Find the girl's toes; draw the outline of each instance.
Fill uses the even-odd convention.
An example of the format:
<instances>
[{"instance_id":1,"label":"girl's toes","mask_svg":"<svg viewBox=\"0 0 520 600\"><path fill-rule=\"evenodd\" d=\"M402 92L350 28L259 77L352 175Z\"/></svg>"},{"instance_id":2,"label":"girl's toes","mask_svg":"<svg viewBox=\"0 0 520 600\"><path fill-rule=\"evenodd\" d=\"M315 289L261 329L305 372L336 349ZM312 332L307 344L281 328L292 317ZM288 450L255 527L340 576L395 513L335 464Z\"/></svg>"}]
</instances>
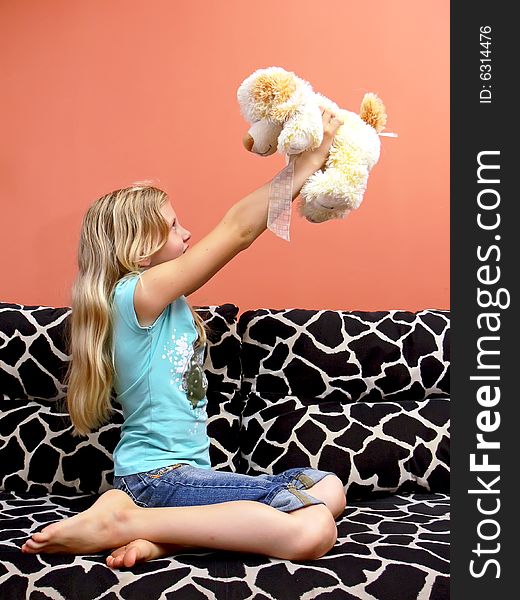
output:
<instances>
[{"instance_id":1,"label":"girl's toes","mask_svg":"<svg viewBox=\"0 0 520 600\"><path fill-rule=\"evenodd\" d=\"M115 558L123 556L126 551L127 547L127 545L124 545L111 552L110 557Z\"/></svg>"},{"instance_id":2,"label":"girl's toes","mask_svg":"<svg viewBox=\"0 0 520 600\"><path fill-rule=\"evenodd\" d=\"M44 542L39 542L35 541L32 537L26 541L24 545L26 549L34 551L34 550L38 550L44 546Z\"/></svg>"},{"instance_id":3,"label":"girl's toes","mask_svg":"<svg viewBox=\"0 0 520 600\"><path fill-rule=\"evenodd\" d=\"M123 563L123 556L118 556L116 557L112 556L108 556L106 560L106 562L107 566L113 569L116 569L121 567Z\"/></svg>"},{"instance_id":4,"label":"girl's toes","mask_svg":"<svg viewBox=\"0 0 520 600\"><path fill-rule=\"evenodd\" d=\"M125 554L122 561L125 567L129 568L130 567L134 566L137 561L139 557L139 555L138 548L134 547L131 547Z\"/></svg>"},{"instance_id":5,"label":"girl's toes","mask_svg":"<svg viewBox=\"0 0 520 600\"><path fill-rule=\"evenodd\" d=\"M37 532L33 534L31 540L39 544L42 544L48 542L50 538L49 532L45 532L41 531L43 532Z\"/></svg>"},{"instance_id":6,"label":"girl's toes","mask_svg":"<svg viewBox=\"0 0 520 600\"><path fill-rule=\"evenodd\" d=\"M107 566L111 568L118 568L121 566L124 555L126 550L126 545L116 549L107 557L106 562Z\"/></svg>"},{"instance_id":7,"label":"girl's toes","mask_svg":"<svg viewBox=\"0 0 520 600\"><path fill-rule=\"evenodd\" d=\"M113 569L133 567L136 563L153 559L168 554L168 550L166 548L143 539L138 539L130 543L115 550L106 558L106 565Z\"/></svg>"}]
</instances>

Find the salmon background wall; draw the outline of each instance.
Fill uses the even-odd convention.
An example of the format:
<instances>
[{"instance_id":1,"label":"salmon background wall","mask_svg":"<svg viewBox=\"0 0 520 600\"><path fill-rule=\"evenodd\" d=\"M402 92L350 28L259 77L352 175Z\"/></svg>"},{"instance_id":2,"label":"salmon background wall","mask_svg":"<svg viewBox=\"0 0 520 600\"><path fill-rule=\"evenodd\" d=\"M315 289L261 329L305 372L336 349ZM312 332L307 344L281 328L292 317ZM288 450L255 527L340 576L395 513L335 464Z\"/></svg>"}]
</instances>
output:
<instances>
[{"instance_id":1,"label":"salmon background wall","mask_svg":"<svg viewBox=\"0 0 520 600\"><path fill-rule=\"evenodd\" d=\"M182 224L192 232L192 244L213 228L231 205L272 178L285 164L282 154L261 158L245 151L240 142L248 126L239 113L236 88L255 69L276 65L292 71L344 108L357 112L364 93L373 90L384 100L388 114L387 131L399 133L398 139L382 138L381 159L371 173L362 206L344 220L317 225L300 218L294 205L290 244L267 232L189 299L193 305L235 303L243 310L259 307L284 308L289 307L363 310L449 308L449 1L374 0L368 5L348 0L330 0L321 4L310 0L262 0L261 4L238 1L104 0L19 0L0 3L0 102L1 138L0 150L1 192L0 250L3 263L0 300L27 304L70 305L70 288L76 272L76 249L82 215L95 198L136 181L149 180L169 193Z\"/></svg>"}]
</instances>

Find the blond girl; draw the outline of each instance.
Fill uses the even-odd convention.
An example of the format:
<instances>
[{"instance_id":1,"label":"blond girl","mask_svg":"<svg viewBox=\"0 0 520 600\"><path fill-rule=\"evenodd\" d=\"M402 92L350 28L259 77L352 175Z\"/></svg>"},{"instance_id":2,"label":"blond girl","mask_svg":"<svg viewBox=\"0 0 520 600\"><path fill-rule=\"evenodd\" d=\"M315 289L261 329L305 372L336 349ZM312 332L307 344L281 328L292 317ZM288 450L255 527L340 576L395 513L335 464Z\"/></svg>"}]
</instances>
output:
<instances>
[{"instance_id":1,"label":"blond girl","mask_svg":"<svg viewBox=\"0 0 520 600\"><path fill-rule=\"evenodd\" d=\"M185 300L266 230L270 181L232 206L218 225L198 243L189 246L191 235L182 225L166 193L152 186L137 185L105 195L92 205L83 221L78 256L79 272L73 288L71 326L72 361L69 374L67 404L76 435L85 435L106 422L111 413L110 395L113 388L124 412L120 440L114 452L114 488L104 493L86 512L50 525L27 540L21 550L26 553L55 552L82 554L113 550L106 560L108 567L117 568L195 547L258 553L279 558L298 560L318 558L331 549L337 538L335 519L346 507L342 482L334 473L304 467L286 470L281 474L252 476L212 470L209 458L209 440L206 430L207 382L202 368L205 334L203 323ZM320 147L295 157L293 201L308 177L324 165L335 133L342 121L323 109L324 140Z\"/></svg>"}]
</instances>

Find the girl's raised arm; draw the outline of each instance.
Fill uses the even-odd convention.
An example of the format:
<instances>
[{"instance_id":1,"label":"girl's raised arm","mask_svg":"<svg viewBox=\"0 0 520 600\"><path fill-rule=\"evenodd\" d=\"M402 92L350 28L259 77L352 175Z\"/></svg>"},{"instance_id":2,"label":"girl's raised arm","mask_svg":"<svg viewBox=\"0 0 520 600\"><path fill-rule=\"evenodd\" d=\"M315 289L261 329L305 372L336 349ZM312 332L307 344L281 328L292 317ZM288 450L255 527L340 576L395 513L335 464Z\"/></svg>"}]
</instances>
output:
<instances>
[{"instance_id":1,"label":"girl's raised arm","mask_svg":"<svg viewBox=\"0 0 520 600\"><path fill-rule=\"evenodd\" d=\"M166 306L181 295L187 296L201 287L235 256L241 251L249 247L254 241L267 227L270 181L232 206L214 229L187 252L179 257L151 267L142 273L140 282L136 287L134 298L134 306L140 323L144 326L153 323ZM336 131L343 122L331 116L331 112L323 111L324 136L322 144L315 150L302 153L295 158L293 188L293 200L297 197L306 179L324 165Z\"/></svg>"}]
</instances>

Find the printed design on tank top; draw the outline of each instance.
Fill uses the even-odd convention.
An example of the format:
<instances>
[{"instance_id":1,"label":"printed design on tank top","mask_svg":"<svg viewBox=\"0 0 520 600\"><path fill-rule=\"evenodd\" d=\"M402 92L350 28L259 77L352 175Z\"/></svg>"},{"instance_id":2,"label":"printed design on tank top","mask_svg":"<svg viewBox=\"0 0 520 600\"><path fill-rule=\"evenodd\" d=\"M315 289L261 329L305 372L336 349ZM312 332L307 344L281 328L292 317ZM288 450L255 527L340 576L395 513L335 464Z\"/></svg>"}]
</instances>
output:
<instances>
[{"instance_id":1,"label":"printed design on tank top","mask_svg":"<svg viewBox=\"0 0 520 600\"><path fill-rule=\"evenodd\" d=\"M185 393L197 419L204 416L202 413L205 412L205 403L199 407L199 402L205 399L208 384L207 379L202 367L203 363L204 348L201 347L195 350L193 345L189 343L187 333L184 333L178 337L174 328L174 332L168 342L163 349L162 360L168 360L172 366L170 369L170 379L169 384L178 386L179 391Z\"/></svg>"}]
</instances>

